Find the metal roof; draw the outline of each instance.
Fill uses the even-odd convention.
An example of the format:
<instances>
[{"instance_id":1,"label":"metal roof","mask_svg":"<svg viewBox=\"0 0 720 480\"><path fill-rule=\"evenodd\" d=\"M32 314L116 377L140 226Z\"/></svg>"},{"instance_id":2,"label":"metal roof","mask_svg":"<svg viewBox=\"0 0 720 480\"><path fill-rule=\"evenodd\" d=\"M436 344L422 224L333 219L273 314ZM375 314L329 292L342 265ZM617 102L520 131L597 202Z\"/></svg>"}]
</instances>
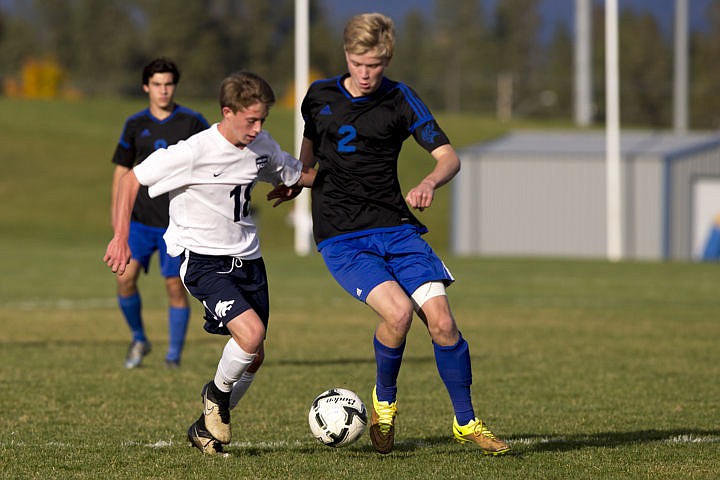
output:
<instances>
[{"instance_id":1,"label":"metal roof","mask_svg":"<svg viewBox=\"0 0 720 480\"><path fill-rule=\"evenodd\" d=\"M494 140L471 146L461 150L461 154L478 155L488 153L523 155L544 154L586 154L590 156L605 155L605 131L576 131L534 130L532 131L516 131ZM720 132L691 132L680 134L670 132L648 131L623 131L620 136L621 144L620 149L623 156L647 155L663 157L675 157L683 154L720 146Z\"/></svg>"}]
</instances>

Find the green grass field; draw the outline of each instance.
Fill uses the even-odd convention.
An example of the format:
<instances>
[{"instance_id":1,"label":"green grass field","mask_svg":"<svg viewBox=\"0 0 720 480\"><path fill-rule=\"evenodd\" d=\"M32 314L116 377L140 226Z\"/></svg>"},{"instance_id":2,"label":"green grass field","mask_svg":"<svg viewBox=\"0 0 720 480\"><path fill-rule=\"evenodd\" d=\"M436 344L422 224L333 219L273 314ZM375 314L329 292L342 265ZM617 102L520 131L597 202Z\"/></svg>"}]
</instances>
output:
<instances>
[{"instance_id":1,"label":"green grass field","mask_svg":"<svg viewBox=\"0 0 720 480\"><path fill-rule=\"evenodd\" d=\"M353 389L368 403L375 372L372 350L373 313L340 290L325 269L317 254L299 258L292 253L292 232L285 222L288 209L270 209L258 194L262 237L271 285L272 316L267 340L265 365L233 416L234 439L227 457L205 457L189 446L184 433L200 412L200 388L213 375L225 339L203 333L200 306L196 302L181 369L166 371L163 360L166 343L165 300L156 267L141 281L147 328L154 349L141 368L128 372L122 366L129 335L114 301L114 278L101 261L109 234L110 158L125 117L143 106L141 102L106 100L77 103L0 100L0 274L0 479L216 479L320 479L343 478L391 479L452 478L519 479L716 479L720 470L720 325L719 266L715 264L619 262L554 259L459 258L447 254L448 188L423 218L432 230L430 238L458 280L449 292L453 309L472 351L475 408L499 436L511 441L513 453L501 458L486 458L468 446L451 442L452 409L434 365L430 342L421 321L412 328L400 377L397 449L387 457L375 454L366 435L353 446L335 450L320 445L310 435L306 419L311 399L326 388L337 386ZM503 129L489 119L448 117L441 120L458 146L500 134ZM277 109L266 126L286 149L292 150L291 113ZM403 154L404 183L420 177L429 163L412 169L413 162L430 161L410 147ZM186 102L214 121L216 108L212 102Z\"/></svg>"}]
</instances>

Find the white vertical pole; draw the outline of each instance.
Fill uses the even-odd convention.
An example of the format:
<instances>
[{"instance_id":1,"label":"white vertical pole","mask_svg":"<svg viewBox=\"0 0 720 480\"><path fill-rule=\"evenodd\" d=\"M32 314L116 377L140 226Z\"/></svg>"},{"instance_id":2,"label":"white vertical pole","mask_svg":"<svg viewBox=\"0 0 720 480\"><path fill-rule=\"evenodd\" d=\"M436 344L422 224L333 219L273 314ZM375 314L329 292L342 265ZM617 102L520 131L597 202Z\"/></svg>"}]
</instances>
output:
<instances>
[{"instance_id":1,"label":"white vertical pole","mask_svg":"<svg viewBox=\"0 0 720 480\"><path fill-rule=\"evenodd\" d=\"M683 133L687 131L688 125L688 10L688 0L675 0L674 64L674 101L673 124L675 133Z\"/></svg>"},{"instance_id":2,"label":"white vertical pole","mask_svg":"<svg viewBox=\"0 0 720 480\"><path fill-rule=\"evenodd\" d=\"M605 40L606 48L606 135L606 180L607 224L607 256L610 261L616 261L622 258L622 201L620 159L620 126L619 103L618 28L618 11L617 0L606 0Z\"/></svg>"},{"instance_id":3,"label":"white vertical pole","mask_svg":"<svg viewBox=\"0 0 720 480\"><path fill-rule=\"evenodd\" d=\"M591 53L591 0L575 0L575 47L574 52L575 106L575 123L579 126L590 126L592 119L592 96Z\"/></svg>"},{"instance_id":4,"label":"white vertical pole","mask_svg":"<svg viewBox=\"0 0 720 480\"><path fill-rule=\"evenodd\" d=\"M300 109L303 98L308 86L309 68L309 0L295 0L295 130L295 155L299 157L304 125ZM310 213L310 202L308 192L306 188L293 202L294 243L296 255L306 255L310 253L312 246L312 221Z\"/></svg>"}]
</instances>

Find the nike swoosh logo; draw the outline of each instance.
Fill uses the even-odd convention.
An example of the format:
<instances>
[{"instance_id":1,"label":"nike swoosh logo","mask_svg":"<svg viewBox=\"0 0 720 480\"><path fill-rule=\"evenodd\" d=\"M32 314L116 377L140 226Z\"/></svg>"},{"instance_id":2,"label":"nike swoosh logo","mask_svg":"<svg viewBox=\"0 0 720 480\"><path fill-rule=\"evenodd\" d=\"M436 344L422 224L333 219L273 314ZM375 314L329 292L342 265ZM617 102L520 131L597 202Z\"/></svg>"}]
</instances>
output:
<instances>
[{"instance_id":1,"label":"nike swoosh logo","mask_svg":"<svg viewBox=\"0 0 720 480\"><path fill-rule=\"evenodd\" d=\"M204 405L204 415L207 415L205 416L212 414L215 409L215 407L213 406L208 408L208 406L206 405Z\"/></svg>"},{"instance_id":2,"label":"nike swoosh logo","mask_svg":"<svg viewBox=\"0 0 720 480\"><path fill-rule=\"evenodd\" d=\"M220 173L213 173L213 177L217 177L221 175L222 175L223 172L218 172Z\"/></svg>"}]
</instances>

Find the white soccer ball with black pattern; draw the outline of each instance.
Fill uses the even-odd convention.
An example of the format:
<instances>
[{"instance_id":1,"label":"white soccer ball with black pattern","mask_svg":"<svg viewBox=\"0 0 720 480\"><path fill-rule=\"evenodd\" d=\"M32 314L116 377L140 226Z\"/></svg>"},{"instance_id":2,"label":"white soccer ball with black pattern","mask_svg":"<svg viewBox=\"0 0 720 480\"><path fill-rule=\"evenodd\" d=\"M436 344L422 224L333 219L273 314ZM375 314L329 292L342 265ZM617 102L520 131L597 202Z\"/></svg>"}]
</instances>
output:
<instances>
[{"instance_id":1,"label":"white soccer ball with black pattern","mask_svg":"<svg viewBox=\"0 0 720 480\"><path fill-rule=\"evenodd\" d=\"M311 432L316 439L325 445L333 447L344 447L357 441L364 432L367 424L367 412L364 404L357 394L350 390L339 388L332 388L318 395L313 401L309 412L308 419Z\"/></svg>"}]
</instances>

